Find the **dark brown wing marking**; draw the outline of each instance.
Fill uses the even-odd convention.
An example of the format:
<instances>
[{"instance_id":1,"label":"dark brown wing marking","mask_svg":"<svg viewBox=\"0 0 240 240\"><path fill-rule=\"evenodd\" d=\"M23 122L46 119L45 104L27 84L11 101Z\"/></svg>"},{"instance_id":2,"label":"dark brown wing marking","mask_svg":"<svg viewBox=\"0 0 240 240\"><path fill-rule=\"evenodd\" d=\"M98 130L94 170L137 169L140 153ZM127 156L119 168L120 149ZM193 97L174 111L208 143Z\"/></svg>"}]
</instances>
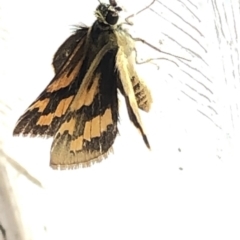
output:
<instances>
[{"instance_id":1,"label":"dark brown wing marking","mask_svg":"<svg viewBox=\"0 0 240 240\"><path fill-rule=\"evenodd\" d=\"M71 56L74 50L77 46L80 40L86 36L88 29L88 27L81 27L81 25L79 30L79 26L76 26L77 28L76 32L67 39L58 49L54 55L52 64L56 73L60 70L65 63L69 56Z\"/></svg>"},{"instance_id":2,"label":"dark brown wing marking","mask_svg":"<svg viewBox=\"0 0 240 240\"><path fill-rule=\"evenodd\" d=\"M139 79L136 73L135 76L132 77L131 80L133 87L135 95L137 102L139 108L144 111L149 112L152 102L151 92L150 91L144 82Z\"/></svg>"}]
</instances>

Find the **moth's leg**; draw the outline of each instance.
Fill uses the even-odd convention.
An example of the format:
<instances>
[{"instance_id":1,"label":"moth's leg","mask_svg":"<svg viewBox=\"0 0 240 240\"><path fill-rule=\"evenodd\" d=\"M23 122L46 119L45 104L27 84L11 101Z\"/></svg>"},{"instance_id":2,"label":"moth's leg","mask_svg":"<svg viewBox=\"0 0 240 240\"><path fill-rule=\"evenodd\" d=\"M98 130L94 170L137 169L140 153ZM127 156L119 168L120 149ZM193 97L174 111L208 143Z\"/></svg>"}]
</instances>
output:
<instances>
[{"instance_id":1,"label":"moth's leg","mask_svg":"<svg viewBox=\"0 0 240 240\"><path fill-rule=\"evenodd\" d=\"M149 8L150 8L151 4L152 6L153 4L156 0L153 0L150 4L136 13L132 14L125 19L126 23L126 24L130 25L134 25L133 24L129 19L140 13Z\"/></svg>"},{"instance_id":2,"label":"moth's leg","mask_svg":"<svg viewBox=\"0 0 240 240\"><path fill-rule=\"evenodd\" d=\"M129 34L130 37L135 41L139 41L143 43L144 44L145 44L155 50L164 54L169 55L173 57L175 57L179 59L185 60L186 61L190 61L190 60L176 55L166 52L163 51L153 45L149 43L143 39L139 38L135 38L133 37ZM156 58L159 59L163 59L161 58Z\"/></svg>"},{"instance_id":3,"label":"moth's leg","mask_svg":"<svg viewBox=\"0 0 240 240\"><path fill-rule=\"evenodd\" d=\"M135 63L137 64L141 64L150 63L157 66L157 67L159 71L160 66L159 68L159 65L151 61L156 60L165 59L163 58L151 58L141 61L139 61L137 56L137 52L136 48L134 48L135 56Z\"/></svg>"},{"instance_id":4,"label":"moth's leg","mask_svg":"<svg viewBox=\"0 0 240 240\"><path fill-rule=\"evenodd\" d=\"M162 51L160 49L149 43L143 39L139 38L135 38L133 37L129 34L130 37L135 41L139 41L155 50L164 54L172 56L183 60L189 61L191 60L181 57L180 57L176 55ZM150 8L151 4L152 6L156 0L153 0L150 4L136 13L129 16L125 19L125 23L121 23L124 24L133 25L133 24L129 19L140 13L149 8ZM148 60L143 62L143 63L148 62L155 59L150 59ZM165 59L163 58L158 58L154 60L161 59ZM137 63L140 64L142 63Z\"/></svg>"}]
</instances>

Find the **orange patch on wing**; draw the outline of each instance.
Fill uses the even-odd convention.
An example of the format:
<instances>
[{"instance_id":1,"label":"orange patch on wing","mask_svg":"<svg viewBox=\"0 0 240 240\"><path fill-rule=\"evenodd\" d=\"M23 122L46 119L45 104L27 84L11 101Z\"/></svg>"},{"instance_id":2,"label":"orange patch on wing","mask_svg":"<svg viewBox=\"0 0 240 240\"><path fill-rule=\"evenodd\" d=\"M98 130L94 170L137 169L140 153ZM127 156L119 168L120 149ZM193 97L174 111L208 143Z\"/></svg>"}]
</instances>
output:
<instances>
[{"instance_id":1,"label":"orange patch on wing","mask_svg":"<svg viewBox=\"0 0 240 240\"><path fill-rule=\"evenodd\" d=\"M42 100L39 100L35 103L29 107L29 110L32 110L38 108L38 112L43 112L46 107L48 104L50 100L49 98L46 98Z\"/></svg>"},{"instance_id":2,"label":"orange patch on wing","mask_svg":"<svg viewBox=\"0 0 240 240\"><path fill-rule=\"evenodd\" d=\"M61 135L66 131L68 131L69 136L70 135L74 135L73 134L75 127L76 123L76 119L75 118L71 118L70 121L66 121L62 123L61 127L59 128L58 133L62 134Z\"/></svg>"},{"instance_id":3,"label":"orange patch on wing","mask_svg":"<svg viewBox=\"0 0 240 240\"><path fill-rule=\"evenodd\" d=\"M60 101L55 112L55 116L59 117L65 114L70 104L71 103L74 96L70 96L70 97L63 99Z\"/></svg>"},{"instance_id":4,"label":"orange patch on wing","mask_svg":"<svg viewBox=\"0 0 240 240\"><path fill-rule=\"evenodd\" d=\"M106 131L107 130L107 126L113 124L112 115L111 109L108 108L102 116L97 116L91 120L86 122L84 128L83 139L89 141L91 141L92 138L100 137L102 132Z\"/></svg>"},{"instance_id":5,"label":"orange patch on wing","mask_svg":"<svg viewBox=\"0 0 240 240\"><path fill-rule=\"evenodd\" d=\"M71 110L74 111L80 109L83 105L87 106L91 105L94 99L94 98L98 92L99 80L99 75L97 75L93 80L93 82L89 90L86 86L85 90L84 88L82 94L75 98L72 104L71 105Z\"/></svg>"},{"instance_id":6,"label":"orange patch on wing","mask_svg":"<svg viewBox=\"0 0 240 240\"><path fill-rule=\"evenodd\" d=\"M101 117L101 132L105 131L107 130L107 126L113 124L112 113L111 109L109 107L108 110L107 108L105 112Z\"/></svg>"},{"instance_id":7,"label":"orange patch on wing","mask_svg":"<svg viewBox=\"0 0 240 240\"><path fill-rule=\"evenodd\" d=\"M44 125L50 125L54 117L60 117L65 114L74 96L71 96L65 99L62 99L59 103L55 112L40 116L36 124L39 125L43 126Z\"/></svg>"},{"instance_id":8,"label":"orange patch on wing","mask_svg":"<svg viewBox=\"0 0 240 240\"><path fill-rule=\"evenodd\" d=\"M84 140L91 141L91 121L88 121L85 123L83 136Z\"/></svg>"},{"instance_id":9,"label":"orange patch on wing","mask_svg":"<svg viewBox=\"0 0 240 240\"><path fill-rule=\"evenodd\" d=\"M91 131L91 136L92 138L96 137L100 137L101 136L100 125L100 116L96 116L96 117L92 119L91 124L92 124Z\"/></svg>"},{"instance_id":10,"label":"orange patch on wing","mask_svg":"<svg viewBox=\"0 0 240 240\"><path fill-rule=\"evenodd\" d=\"M47 114L49 115L44 115L40 116L40 117L37 122L36 124L42 126L46 125L50 125L54 116L54 114L52 113Z\"/></svg>"},{"instance_id":11,"label":"orange patch on wing","mask_svg":"<svg viewBox=\"0 0 240 240\"><path fill-rule=\"evenodd\" d=\"M92 138L96 137L100 137L102 132L103 132L107 130L107 126L113 124L112 113L110 108L106 109L104 114L102 116L98 116L93 119L92 119L91 136Z\"/></svg>"},{"instance_id":12,"label":"orange patch on wing","mask_svg":"<svg viewBox=\"0 0 240 240\"><path fill-rule=\"evenodd\" d=\"M82 150L83 140L83 136L80 136L74 140L71 141L70 146L70 151L73 151L74 152Z\"/></svg>"},{"instance_id":13,"label":"orange patch on wing","mask_svg":"<svg viewBox=\"0 0 240 240\"><path fill-rule=\"evenodd\" d=\"M47 92L53 92L59 90L59 89L64 88L70 85L72 81L76 78L77 74L78 74L82 64L82 61L80 61L74 68L68 76L68 72L65 72L62 74L47 87Z\"/></svg>"},{"instance_id":14,"label":"orange patch on wing","mask_svg":"<svg viewBox=\"0 0 240 240\"><path fill-rule=\"evenodd\" d=\"M87 106L91 105L94 99L94 98L98 91L99 81L99 76L97 76L93 79L93 83L91 87L87 92L86 90L86 97L84 105Z\"/></svg>"}]
</instances>

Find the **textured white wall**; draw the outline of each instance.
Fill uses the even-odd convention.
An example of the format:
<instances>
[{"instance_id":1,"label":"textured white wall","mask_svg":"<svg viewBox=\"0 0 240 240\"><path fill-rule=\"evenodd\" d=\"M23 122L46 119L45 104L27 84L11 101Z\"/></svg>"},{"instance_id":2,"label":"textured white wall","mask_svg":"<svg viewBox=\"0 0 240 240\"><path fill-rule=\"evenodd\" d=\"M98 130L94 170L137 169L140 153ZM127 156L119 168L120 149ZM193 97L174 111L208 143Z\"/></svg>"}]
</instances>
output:
<instances>
[{"instance_id":1,"label":"textured white wall","mask_svg":"<svg viewBox=\"0 0 240 240\"><path fill-rule=\"evenodd\" d=\"M106 160L89 168L70 171L53 171L49 166L50 140L22 138L12 138L11 133L17 119L54 76L51 65L52 57L58 47L70 34L71 25L81 22L91 24L94 20L93 12L99 1L58 1L2 0L0 4L0 27L7 32L1 31L0 80L0 138L2 150L9 158L5 162L26 228L27 239L42 240L47 239L72 240L83 239L87 240L98 239L172 239L239 239L240 213L240 122L239 116L240 86L239 35L240 23L239 4L236 0L200 1L179 0L173 1L165 0L157 1L153 7L135 18L132 32L134 36L143 38L165 51L190 59L191 63L161 54L138 43L139 57L161 57L169 59L155 62L161 66L159 70L153 65L137 65L139 70L152 90L154 104L150 113L141 113L152 149L151 153L146 149L140 136L128 120L124 104L121 105L120 135L116 141L114 147L115 152ZM119 2L131 13L151 2L146 0L140 2L126 0ZM17 163L27 170L25 173Z\"/></svg>"}]
</instances>

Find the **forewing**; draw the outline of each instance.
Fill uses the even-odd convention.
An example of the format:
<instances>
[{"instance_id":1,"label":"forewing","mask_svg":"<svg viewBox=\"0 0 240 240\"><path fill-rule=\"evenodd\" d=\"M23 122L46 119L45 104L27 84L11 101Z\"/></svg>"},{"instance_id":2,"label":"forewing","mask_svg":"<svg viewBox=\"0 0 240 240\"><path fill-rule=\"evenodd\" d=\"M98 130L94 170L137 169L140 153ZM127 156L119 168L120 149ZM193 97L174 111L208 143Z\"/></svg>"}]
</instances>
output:
<instances>
[{"instance_id":1,"label":"forewing","mask_svg":"<svg viewBox=\"0 0 240 240\"><path fill-rule=\"evenodd\" d=\"M118 87L125 98L127 108L129 117L131 121L134 125L140 132L147 147L150 149L150 145L149 143L142 124L138 108L142 109L146 111L150 108L150 91L149 94L147 102L145 98L141 99L140 95L138 97L138 88L140 88L140 93L147 95L146 89L148 88L143 88L144 85L140 81L138 77L135 79L132 77L137 76L132 63L129 59L126 53L128 49L128 45L121 45L117 53L116 60L116 67L119 73ZM147 103L147 105L144 104Z\"/></svg>"},{"instance_id":2,"label":"forewing","mask_svg":"<svg viewBox=\"0 0 240 240\"><path fill-rule=\"evenodd\" d=\"M64 121L56 134L52 145L51 154L51 160L50 165L54 168L66 169L72 168L89 166L93 163L101 160L107 156L113 144L118 131L117 127L118 115L117 81L117 72L115 68L115 62L116 50L111 50L104 55L99 62L94 71L90 69L79 90L79 91L70 106L67 114L64 118ZM96 64L95 60L92 64Z\"/></svg>"},{"instance_id":3,"label":"forewing","mask_svg":"<svg viewBox=\"0 0 240 240\"><path fill-rule=\"evenodd\" d=\"M54 78L40 95L28 108L18 121L13 133L15 135L24 134L22 135L38 136L36 135L45 136L53 136L62 123L64 117L80 86L83 77L76 77L79 76L79 71L84 76L87 70L86 64L84 56L85 55L86 41L87 29L79 29L75 34L68 38L58 50L54 57L53 64L57 72Z\"/></svg>"}]
</instances>

